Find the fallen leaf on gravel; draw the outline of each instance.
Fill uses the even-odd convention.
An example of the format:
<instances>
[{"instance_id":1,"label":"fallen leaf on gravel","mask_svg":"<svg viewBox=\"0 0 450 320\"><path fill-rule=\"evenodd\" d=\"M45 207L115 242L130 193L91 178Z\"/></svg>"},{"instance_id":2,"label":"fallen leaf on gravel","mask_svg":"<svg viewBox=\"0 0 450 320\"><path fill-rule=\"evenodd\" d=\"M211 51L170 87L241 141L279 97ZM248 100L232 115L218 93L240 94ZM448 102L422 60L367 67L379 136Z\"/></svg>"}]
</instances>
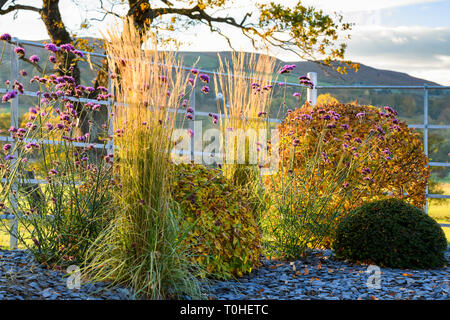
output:
<instances>
[{"instance_id":1,"label":"fallen leaf on gravel","mask_svg":"<svg viewBox=\"0 0 450 320\"><path fill-rule=\"evenodd\" d=\"M318 270L321 270L322 266L323 265L319 262L318 266L317 267Z\"/></svg>"},{"instance_id":2,"label":"fallen leaf on gravel","mask_svg":"<svg viewBox=\"0 0 450 320\"><path fill-rule=\"evenodd\" d=\"M305 268L304 270L304 274L307 275L309 274L309 272L308 268Z\"/></svg>"},{"instance_id":3,"label":"fallen leaf on gravel","mask_svg":"<svg viewBox=\"0 0 450 320\"><path fill-rule=\"evenodd\" d=\"M372 295L371 298L371 300L379 300L377 297Z\"/></svg>"},{"instance_id":4,"label":"fallen leaf on gravel","mask_svg":"<svg viewBox=\"0 0 450 320\"><path fill-rule=\"evenodd\" d=\"M412 276L412 274L405 273L401 274L406 277L408 276Z\"/></svg>"},{"instance_id":5,"label":"fallen leaf on gravel","mask_svg":"<svg viewBox=\"0 0 450 320\"><path fill-rule=\"evenodd\" d=\"M334 270L332 269L328 269L328 273L334 273Z\"/></svg>"}]
</instances>

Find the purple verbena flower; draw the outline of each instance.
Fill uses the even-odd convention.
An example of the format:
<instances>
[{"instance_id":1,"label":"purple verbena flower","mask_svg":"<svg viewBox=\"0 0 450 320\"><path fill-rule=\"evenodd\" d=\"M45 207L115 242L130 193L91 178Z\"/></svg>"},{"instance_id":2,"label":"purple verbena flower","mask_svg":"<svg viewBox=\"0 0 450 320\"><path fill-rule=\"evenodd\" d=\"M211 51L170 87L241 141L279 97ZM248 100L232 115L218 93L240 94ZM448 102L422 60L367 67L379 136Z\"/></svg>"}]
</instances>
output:
<instances>
[{"instance_id":1,"label":"purple verbena flower","mask_svg":"<svg viewBox=\"0 0 450 320\"><path fill-rule=\"evenodd\" d=\"M84 55L81 51L77 50L73 50L72 52L76 55L82 58L84 57Z\"/></svg>"},{"instance_id":2,"label":"purple verbena flower","mask_svg":"<svg viewBox=\"0 0 450 320\"><path fill-rule=\"evenodd\" d=\"M74 50L75 50L75 49L72 44L68 43L66 44L62 44L60 45L60 49L67 52Z\"/></svg>"},{"instance_id":3,"label":"purple verbena flower","mask_svg":"<svg viewBox=\"0 0 450 320\"><path fill-rule=\"evenodd\" d=\"M35 63L39 62L40 58L36 55L31 55L33 56L30 56L29 60L34 63Z\"/></svg>"},{"instance_id":4,"label":"purple verbena flower","mask_svg":"<svg viewBox=\"0 0 450 320\"><path fill-rule=\"evenodd\" d=\"M297 66L295 65L286 65L284 66L283 66L279 73L282 74L289 73Z\"/></svg>"},{"instance_id":5,"label":"purple verbena flower","mask_svg":"<svg viewBox=\"0 0 450 320\"><path fill-rule=\"evenodd\" d=\"M207 86L203 86L201 89L202 92L206 94L210 92L210 88Z\"/></svg>"},{"instance_id":6,"label":"purple verbena flower","mask_svg":"<svg viewBox=\"0 0 450 320\"><path fill-rule=\"evenodd\" d=\"M11 35L7 33L5 33L1 35L0 38L2 40L6 41L10 41L11 39Z\"/></svg>"},{"instance_id":7,"label":"purple verbena flower","mask_svg":"<svg viewBox=\"0 0 450 320\"><path fill-rule=\"evenodd\" d=\"M14 50L15 53L19 55L25 55L25 49L21 47L15 47Z\"/></svg>"},{"instance_id":8,"label":"purple verbena flower","mask_svg":"<svg viewBox=\"0 0 450 320\"><path fill-rule=\"evenodd\" d=\"M59 51L59 49L56 45L52 43L47 43L49 44L45 44L45 49L47 50L55 53Z\"/></svg>"},{"instance_id":9,"label":"purple verbena flower","mask_svg":"<svg viewBox=\"0 0 450 320\"><path fill-rule=\"evenodd\" d=\"M200 74L199 76L200 80L201 80L206 83L209 83L210 81L210 77L206 74Z\"/></svg>"}]
</instances>

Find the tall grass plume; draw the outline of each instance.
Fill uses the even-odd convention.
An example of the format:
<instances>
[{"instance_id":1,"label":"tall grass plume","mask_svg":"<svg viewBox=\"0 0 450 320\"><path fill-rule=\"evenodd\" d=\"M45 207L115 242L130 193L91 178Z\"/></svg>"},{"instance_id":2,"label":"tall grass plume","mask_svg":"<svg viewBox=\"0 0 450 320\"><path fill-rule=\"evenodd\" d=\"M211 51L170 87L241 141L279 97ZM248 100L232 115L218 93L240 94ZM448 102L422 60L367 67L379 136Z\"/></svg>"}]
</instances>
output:
<instances>
[{"instance_id":1,"label":"tall grass plume","mask_svg":"<svg viewBox=\"0 0 450 320\"><path fill-rule=\"evenodd\" d=\"M188 79L179 67L181 62L175 60L175 52L158 52L155 35L143 35L136 30L131 20L124 20L122 32L116 27L108 30L106 43L109 64L115 67L115 100L117 104L114 111L114 142L117 147L115 165L120 177L121 190L116 199L117 205L115 218L108 229L99 237L89 253L93 262L87 268L88 273L98 280L111 280L116 284L131 286L139 297L154 299L163 299L180 297L186 295L193 297L198 296L199 292L194 277L190 271L189 263L181 244L179 222L170 195L172 172L170 160L171 136L175 126L176 112L181 103ZM141 50L142 44L150 44L150 49Z\"/></svg>"}]
</instances>

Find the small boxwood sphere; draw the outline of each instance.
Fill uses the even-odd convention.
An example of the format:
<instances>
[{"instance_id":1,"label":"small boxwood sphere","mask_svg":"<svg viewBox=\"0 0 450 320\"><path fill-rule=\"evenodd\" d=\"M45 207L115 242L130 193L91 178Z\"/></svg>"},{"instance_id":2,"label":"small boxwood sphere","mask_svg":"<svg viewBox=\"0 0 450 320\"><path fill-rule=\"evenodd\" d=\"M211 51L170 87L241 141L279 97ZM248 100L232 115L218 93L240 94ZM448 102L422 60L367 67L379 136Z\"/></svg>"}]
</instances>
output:
<instances>
[{"instance_id":1,"label":"small boxwood sphere","mask_svg":"<svg viewBox=\"0 0 450 320\"><path fill-rule=\"evenodd\" d=\"M387 199L364 204L351 212L349 216L340 223L337 230L336 237L333 247L336 257L353 261L376 264L383 267L400 268L410 268L414 269L443 267L446 263L444 253L447 247L446 237L440 225L421 210L401 200L395 199Z\"/></svg>"}]
</instances>

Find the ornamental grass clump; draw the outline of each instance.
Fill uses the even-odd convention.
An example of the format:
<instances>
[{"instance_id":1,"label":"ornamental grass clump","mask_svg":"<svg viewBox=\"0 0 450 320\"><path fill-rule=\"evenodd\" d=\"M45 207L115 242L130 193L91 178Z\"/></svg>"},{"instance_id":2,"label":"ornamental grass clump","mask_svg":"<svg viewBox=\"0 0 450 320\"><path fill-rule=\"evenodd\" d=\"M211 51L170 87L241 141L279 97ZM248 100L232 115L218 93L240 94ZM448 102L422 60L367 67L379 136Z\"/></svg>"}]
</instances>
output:
<instances>
[{"instance_id":1,"label":"ornamental grass clump","mask_svg":"<svg viewBox=\"0 0 450 320\"><path fill-rule=\"evenodd\" d=\"M224 98L218 101L218 108L223 117L219 123L223 141L224 160L223 169L225 177L238 187L243 187L248 190L248 197L252 202L256 216L262 207L261 198L262 187L260 183L259 168L266 160L262 149L268 136L268 125L267 120L273 93L272 88L275 71L275 59L267 55L258 55L241 52L237 54L232 53L231 61L223 61L219 55L219 73L224 75L215 75L216 93L222 92Z\"/></svg>"},{"instance_id":2,"label":"ornamental grass clump","mask_svg":"<svg viewBox=\"0 0 450 320\"><path fill-rule=\"evenodd\" d=\"M110 227L100 235L88 254L88 259L92 262L86 270L95 280L111 280L116 284L121 284L133 288L137 296L154 299L179 297L185 294L194 297L198 296L198 289L191 273L189 260L182 247L182 238L183 232L179 227L178 212L174 211L170 194L173 169L170 162L171 136L175 126L176 109L181 105L188 78L184 74L173 52L159 52L156 47L156 39L154 35L143 35L136 30L132 21L124 20L122 32L115 28L109 31L106 43L109 63L116 68L114 72L118 75L115 81L115 99L117 103L114 114L115 141L117 161L115 162L119 177L121 188L115 197L116 213ZM142 43L149 43L152 48L144 50L140 49Z\"/></svg>"}]
</instances>

